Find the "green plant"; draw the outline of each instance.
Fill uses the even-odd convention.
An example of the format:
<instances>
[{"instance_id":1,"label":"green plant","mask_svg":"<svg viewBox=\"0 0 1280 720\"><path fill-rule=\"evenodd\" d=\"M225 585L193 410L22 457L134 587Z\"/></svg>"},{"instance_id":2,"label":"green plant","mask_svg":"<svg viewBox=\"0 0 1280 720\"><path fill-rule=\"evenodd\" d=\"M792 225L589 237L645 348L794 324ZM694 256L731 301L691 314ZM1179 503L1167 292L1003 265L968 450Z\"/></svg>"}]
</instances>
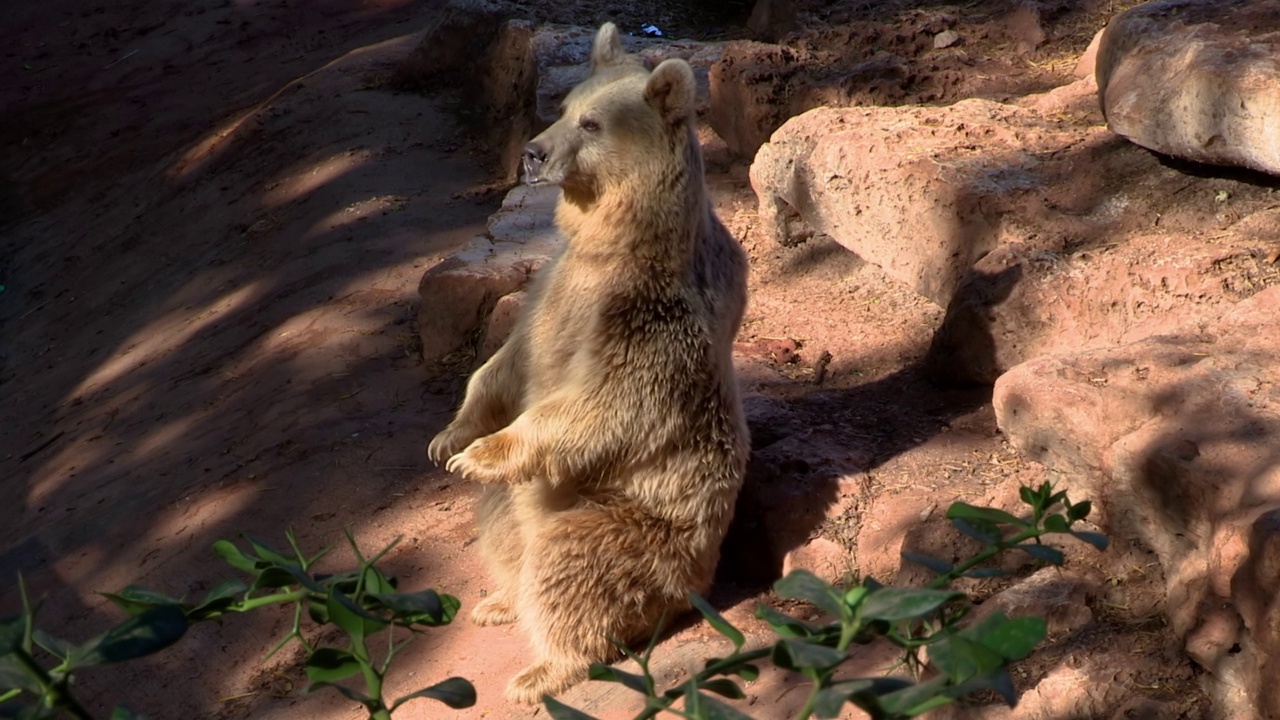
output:
<instances>
[{"instance_id":1,"label":"green plant","mask_svg":"<svg viewBox=\"0 0 1280 720\"><path fill-rule=\"evenodd\" d=\"M268 659L292 639L306 650L305 670L311 683L306 692L329 686L363 705L372 720L390 720L395 709L415 698L432 698L454 708L470 707L476 701L472 683L457 676L389 702L383 698L383 682L396 655L422 628L449 624L461 605L456 598L429 590L410 593L397 592L396 581L375 566L399 541L399 537L371 559L363 557L349 529L345 534L359 564L356 569L336 574L313 574L313 568L328 550L307 558L291 530L285 532L292 554L284 554L251 537L247 553L225 539L214 543L214 551L234 568L248 575L248 580L230 579L218 584L197 604L134 586L103 595L130 615L125 621L88 642L74 645L34 627L35 613L19 576L22 613L0 623L0 690L0 718L43 720L64 713L83 720L92 717L70 692L75 673L92 666L135 659L159 652L180 639L191 624L273 605L294 605L292 630L267 654ZM346 647L312 646L300 632L304 613L317 624L337 626L348 637ZM129 720L138 716L122 705L114 710L110 720ZM386 630L386 649L376 656L371 640ZM338 683L359 674L363 691ZM394 629L409 630L410 636L397 643ZM45 654L54 661L50 668L39 662Z\"/></svg>"},{"instance_id":2,"label":"green plant","mask_svg":"<svg viewBox=\"0 0 1280 720\"><path fill-rule=\"evenodd\" d=\"M1062 552L1039 541L1046 535L1069 534L1104 550L1108 542L1104 536L1071 528L1091 512L1089 501L1073 504L1046 482L1038 488L1022 487L1021 500L1031 508L1029 517L1021 518L1000 510L954 502L946 514L958 530L982 543L982 551L956 566L934 558L904 552L904 557L938 574L925 588L889 588L870 579L849 588L838 588L801 569L778 581L774 587L779 597L807 601L833 619L825 624L808 623L761 604L755 613L781 636L772 646L744 650L745 636L699 596L690 596L693 605L715 630L732 642L733 653L707 660L703 669L678 686L659 692L649 666L657 634L643 653L637 654L620 642L618 647L640 666L640 675L602 664L592 665L590 678L619 683L645 696L645 706L635 719L646 720L664 712L699 720L737 720L749 717L713 696L741 699L745 695L733 676L750 681L759 676L758 662L768 659L779 668L802 674L813 684L799 719L836 717L848 702L879 720L916 717L979 690L995 690L1012 706L1017 700L1007 665L1028 656L1046 634L1044 619L1033 617L1008 618L998 611L973 624L961 624L970 608L966 594L949 588L958 579L1005 575L1003 570L982 565L1000 553L1016 550L1057 566L1065 562ZM903 649L902 662L914 677L835 678L852 645L885 640ZM549 697L544 700L551 717L560 720L593 720L589 715ZM921 659L920 650L927 649L928 666ZM922 673L931 669L930 678L921 680Z\"/></svg>"}]
</instances>

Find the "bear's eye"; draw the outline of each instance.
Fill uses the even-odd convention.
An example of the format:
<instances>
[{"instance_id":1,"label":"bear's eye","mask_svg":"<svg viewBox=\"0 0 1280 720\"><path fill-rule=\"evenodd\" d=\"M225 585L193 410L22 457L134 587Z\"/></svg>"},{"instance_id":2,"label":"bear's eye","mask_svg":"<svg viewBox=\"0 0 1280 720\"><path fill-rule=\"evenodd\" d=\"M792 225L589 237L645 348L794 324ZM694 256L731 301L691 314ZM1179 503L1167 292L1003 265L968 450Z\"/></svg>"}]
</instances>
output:
<instances>
[{"instance_id":1,"label":"bear's eye","mask_svg":"<svg viewBox=\"0 0 1280 720\"><path fill-rule=\"evenodd\" d=\"M585 116L580 119L579 124L581 128L585 131L593 133L600 130L600 124L596 119Z\"/></svg>"}]
</instances>

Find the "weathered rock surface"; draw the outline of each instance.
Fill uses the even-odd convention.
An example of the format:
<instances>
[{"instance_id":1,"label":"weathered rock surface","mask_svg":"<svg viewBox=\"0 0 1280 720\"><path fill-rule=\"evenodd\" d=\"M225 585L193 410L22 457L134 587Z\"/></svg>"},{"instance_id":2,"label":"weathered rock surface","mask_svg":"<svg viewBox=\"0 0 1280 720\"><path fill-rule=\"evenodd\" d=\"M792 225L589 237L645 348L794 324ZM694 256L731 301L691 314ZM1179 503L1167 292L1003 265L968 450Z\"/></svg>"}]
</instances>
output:
<instances>
[{"instance_id":1,"label":"weathered rock surface","mask_svg":"<svg viewBox=\"0 0 1280 720\"><path fill-rule=\"evenodd\" d=\"M1166 610L1173 629L1186 638L1188 652L1213 675L1215 700L1225 717L1280 717L1280 613L1280 400L1280 330L1280 288L1269 288L1227 309L1217 322L1194 323L1175 334L1160 335L1118 347L1036 359L1015 367L996 382L993 401L1000 426L1020 452L1045 464L1076 497L1090 497L1101 511L1099 522L1113 538L1137 538L1158 555L1168 588Z\"/></svg>"},{"instance_id":2,"label":"weathered rock surface","mask_svg":"<svg viewBox=\"0 0 1280 720\"><path fill-rule=\"evenodd\" d=\"M762 226L783 244L791 244L793 235L817 232L828 236L944 308L972 263L1004 242L1035 239L1049 222L1082 228L1082 232L1096 233L1100 218L1087 218L1089 198L1054 197L1052 187L1063 184L1063 176L1096 172L1083 162L1107 134L1099 128L1078 127L1036 109L972 99L947 107L880 108L820 108L791 119L760 149L749 173L757 195ZM1076 95L1083 98L1091 89L1087 80L1078 84Z\"/></svg>"},{"instance_id":3,"label":"weathered rock surface","mask_svg":"<svg viewBox=\"0 0 1280 720\"><path fill-rule=\"evenodd\" d=\"M554 208L559 196L558 188L520 185L507 195L499 212L490 218L487 234L477 237L460 250L430 268L419 283L419 326L423 344L423 359L429 363L442 361L457 351L471 349L486 357L500 346L514 321L518 300L506 298L527 286L533 272L554 255L562 242L554 224ZM497 322L490 324L490 314L496 314Z\"/></svg>"},{"instance_id":4,"label":"weathered rock surface","mask_svg":"<svg viewBox=\"0 0 1280 720\"><path fill-rule=\"evenodd\" d=\"M1118 246L1078 251L1056 251L1022 243L1002 245L978 261L962 282L933 338L925 363L932 376L946 383L991 384L1007 370L1029 359L1092 347L1113 346L1178 329L1190 321L1215 317L1224 308L1268 284L1280 282L1280 268L1272 267L1265 250L1266 242L1250 232L1228 232L1209 240L1179 235L1145 235L1133 237ZM1280 212L1266 215L1280 224Z\"/></svg>"},{"instance_id":5,"label":"weathered rock surface","mask_svg":"<svg viewBox=\"0 0 1280 720\"><path fill-rule=\"evenodd\" d=\"M1097 75L1102 107L1111 130L1142 146L1169 155L1205 163L1241 166L1280 175L1280 0L1162 0L1137 6L1113 18L1104 32L1097 55Z\"/></svg>"}]
</instances>

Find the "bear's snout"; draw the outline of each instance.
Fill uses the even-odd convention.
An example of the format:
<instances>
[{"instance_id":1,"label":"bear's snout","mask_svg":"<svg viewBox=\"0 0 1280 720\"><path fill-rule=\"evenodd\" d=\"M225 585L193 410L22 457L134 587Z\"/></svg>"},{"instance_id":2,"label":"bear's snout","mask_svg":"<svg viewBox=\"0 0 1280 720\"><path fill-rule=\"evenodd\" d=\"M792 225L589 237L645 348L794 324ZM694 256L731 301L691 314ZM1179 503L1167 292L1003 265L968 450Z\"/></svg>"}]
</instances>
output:
<instances>
[{"instance_id":1,"label":"bear's snout","mask_svg":"<svg viewBox=\"0 0 1280 720\"><path fill-rule=\"evenodd\" d=\"M530 184L537 184L542 181L541 170L547 156L546 149L540 144L535 141L526 144L522 159L526 182Z\"/></svg>"}]
</instances>

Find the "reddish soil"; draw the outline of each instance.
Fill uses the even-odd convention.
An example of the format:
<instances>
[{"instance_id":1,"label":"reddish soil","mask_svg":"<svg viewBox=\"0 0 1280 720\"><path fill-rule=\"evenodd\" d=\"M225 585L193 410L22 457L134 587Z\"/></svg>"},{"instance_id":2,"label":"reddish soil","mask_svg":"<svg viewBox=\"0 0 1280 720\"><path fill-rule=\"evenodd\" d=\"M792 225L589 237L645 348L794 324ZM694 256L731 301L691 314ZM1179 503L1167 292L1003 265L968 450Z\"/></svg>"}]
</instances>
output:
<instances>
[{"instance_id":1,"label":"reddish soil","mask_svg":"<svg viewBox=\"0 0 1280 720\"><path fill-rule=\"evenodd\" d=\"M405 536L385 562L407 588L436 587L474 605L489 583L472 545L474 488L429 465L422 449L453 408L463 378L429 371L420 361L415 288L424 270L479 231L500 200L483 153L458 126L453 93L397 93L387 80L441 4L432 0L150 1L53 0L11 8L0 35L0 284L0 394L1 608L17 605L10 579L21 570L34 594L46 597L41 624L70 639L88 639L121 616L95 592L137 583L173 594L199 594L233 573L208 550L212 541L245 532L276 540L291 525L307 548L331 544L349 524L366 550ZM755 209L744 169L711 147L712 179L725 220L748 247L753 262L752 303L740 341L744 387L769 409L754 425L756 486L784 478L812 496L812 513L795 523L796 542L820 534L856 551L860 537L906 534L911 548L948 557L967 551L940 516L952 499L1008 504L1020 481L1039 482L1042 472L1014 456L996 432L986 391L944 392L927 384L916 367L943 312L831 243L782 248L753 232ZM197 628L177 646L150 660L85 673L77 690L102 718L120 701L153 718L356 718L357 706L333 693L304 696L297 651L259 661L289 625L284 613L263 612ZM1127 692L1176 702L1185 718L1205 712L1190 666L1159 620L1160 585L1142 548L1122 549L1102 560L1076 547L1070 562L1088 571L1095 624L1088 633L1063 633L1017 671L1020 689L1064 663L1107 663ZM464 718L529 716L501 701L501 687L529 659L525 639L515 630L476 628L461 620L421 639L407 651L390 693L416 689L456 673L474 680L481 700ZM1009 96L1061 83L1104 15L1093 6L1071 14L1030 60L1005 35L971 36L963 51L983 58L981 82L948 67L903 101L936 102L962 92ZM726 565L714 599L743 626L776 569L753 554L748 513L726 547ZM912 7L837 3L847 14L801 40L831 49ZM624 18L719 37L744 35L745 7L732 22L672 11L652 2ZM804 698L772 676L749 688L753 716L782 718ZM724 650L695 625L667 643L687 656ZM585 23L608 19L607 9L585 2L546 15ZM421 700L396 717L453 717L439 706ZM866 546L858 555L863 567L896 566ZM989 582L972 589L984 599L1003 587ZM871 673L889 659L871 655L862 664Z\"/></svg>"}]
</instances>

